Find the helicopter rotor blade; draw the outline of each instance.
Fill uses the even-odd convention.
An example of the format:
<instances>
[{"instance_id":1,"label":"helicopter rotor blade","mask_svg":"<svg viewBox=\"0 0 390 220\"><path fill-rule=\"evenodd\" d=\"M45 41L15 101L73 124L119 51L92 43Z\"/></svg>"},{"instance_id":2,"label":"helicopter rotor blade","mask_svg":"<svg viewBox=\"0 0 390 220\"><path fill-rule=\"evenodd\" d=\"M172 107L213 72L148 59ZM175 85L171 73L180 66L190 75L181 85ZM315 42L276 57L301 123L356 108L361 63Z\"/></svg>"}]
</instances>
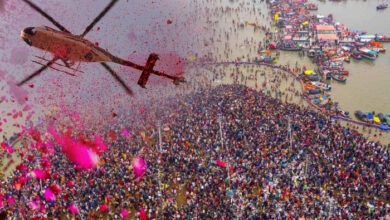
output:
<instances>
[{"instance_id":1,"label":"helicopter rotor blade","mask_svg":"<svg viewBox=\"0 0 390 220\"><path fill-rule=\"evenodd\" d=\"M55 63L58 59L58 57L57 59L56 57L51 60L45 65L44 65L39 69L23 80L16 85L21 86L32 79L40 74L46 69Z\"/></svg>"},{"instance_id":2,"label":"helicopter rotor blade","mask_svg":"<svg viewBox=\"0 0 390 220\"><path fill-rule=\"evenodd\" d=\"M112 0L103 10L91 23L80 36L83 37L92 29L97 22L99 22L100 19L112 8L118 0Z\"/></svg>"},{"instance_id":3,"label":"helicopter rotor blade","mask_svg":"<svg viewBox=\"0 0 390 220\"><path fill-rule=\"evenodd\" d=\"M42 16L46 18L62 31L64 32L71 33L70 31L69 31L58 22L52 17L45 12L39 7L30 1L28 0L22 0L26 3L32 8L41 14Z\"/></svg>"},{"instance_id":4,"label":"helicopter rotor blade","mask_svg":"<svg viewBox=\"0 0 390 220\"><path fill-rule=\"evenodd\" d=\"M119 82L119 83L125 90L129 95L133 96L133 92L132 91L125 83L117 74L112 68L105 63L101 63L101 64L115 79L115 80Z\"/></svg>"}]
</instances>

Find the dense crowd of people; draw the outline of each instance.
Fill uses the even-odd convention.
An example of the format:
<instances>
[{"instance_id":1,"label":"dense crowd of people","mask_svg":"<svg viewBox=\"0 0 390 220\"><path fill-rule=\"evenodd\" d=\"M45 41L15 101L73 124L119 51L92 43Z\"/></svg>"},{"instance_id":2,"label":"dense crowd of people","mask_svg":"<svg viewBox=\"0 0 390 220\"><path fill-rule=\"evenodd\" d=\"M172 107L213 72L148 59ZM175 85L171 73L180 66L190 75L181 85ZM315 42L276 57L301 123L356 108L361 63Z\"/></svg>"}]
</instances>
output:
<instances>
[{"instance_id":1,"label":"dense crowd of people","mask_svg":"<svg viewBox=\"0 0 390 220\"><path fill-rule=\"evenodd\" d=\"M388 149L378 143L367 140L356 131L340 126L321 114L293 104L284 103L265 94L240 85L227 85L199 91L192 94L159 101L143 110L136 121L124 121L116 126L112 125L100 131L110 135L109 149L102 154L100 165L93 170L80 170L64 156L59 146L54 145L55 152L45 150L50 138L44 131L40 134L35 133L27 150L18 152L22 155L22 162L10 177L2 180L0 192L0 212L6 213L9 218L59 218L63 216L79 218L121 218L121 211L128 210L130 219L139 216L162 219L273 219L278 218L295 219L299 217L312 218L383 218L389 215L388 192L389 188L388 177L389 166ZM144 158L148 165L146 173L141 177L136 178L131 168L131 159L136 156ZM57 192L57 199L48 201L43 195L46 188ZM40 179L31 175L31 171L38 168L48 173ZM128 135L121 134L120 124L131 124ZM159 142L159 128L156 124L157 117L161 123L161 146ZM68 207L77 207L78 211L73 214Z\"/></svg>"}]
</instances>

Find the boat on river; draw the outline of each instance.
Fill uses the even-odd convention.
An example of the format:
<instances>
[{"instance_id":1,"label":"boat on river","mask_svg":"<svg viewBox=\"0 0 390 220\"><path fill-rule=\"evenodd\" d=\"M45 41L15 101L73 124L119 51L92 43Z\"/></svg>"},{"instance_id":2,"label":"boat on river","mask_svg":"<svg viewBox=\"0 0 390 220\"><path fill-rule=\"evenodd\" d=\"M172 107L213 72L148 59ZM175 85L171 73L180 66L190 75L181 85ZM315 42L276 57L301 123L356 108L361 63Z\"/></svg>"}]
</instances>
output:
<instances>
[{"instance_id":1,"label":"boat on river","mask_svg":"<svg viewBox=\"0 0 390 220\"><path fill-rule=\"evenodd\" d=\"M366 122L367 122L370 120L368 119L366 114L359 110L357 111L355 111L355 117L361 121Z\"/></svg>"},{"instance_id":2,"label":"boat on river","mask_svg":"<svg viewBox=\"0 0 390 220\"><path fill-rule=\"evenodd\" d=\"M377 11L378 10L386 9L388 6L388 4L384 3L382 4L381 4L377 6L376 7Z\"/></svg>"},{"instance_id":3,"label":"boat on river","mask_svg":"<svg viewBox=\"0 0 390 220\"><path fill-rule=\"evenodd\" d=\"M312 85L316 86L316 87L325 91L330 91L331 89L331 85L327 84L328 83L316 82L311 82Z\"/></svg>"},{"instance_id":4,"label":"boat on river","mask_svg":"<svg viewBox=\"0 0 390 220\"><path fill-rule=\"evenodd\" d=\"M381 122L385 124L388 123L387 120L387 116L386 118L385 114L381 113L379 113L376 115L380 120Z\"/></svg>"},{"instance_id":5,"label":"boat on river","mask_svg":"<svg viewBox=\"0 0 390 220\"><path fill-rule=\"evenodd\" d=\"M318 6L317 5L313 3L310 3L306 5L306 9L309 10L318 10Z\"/></svg>"},{"instance_id":6,"label":"boat on river","mask_svg":"<svg viewBox=\"0 0 390 220\"><path fill-rule=\"evenodd\" d=\"M364 48L359 48L359 52L361 53L362 57L367 59L370 60L375 60L377 58L378 54L378 53L374 51L367 48L366 48L362 47Z\"/></svg>"},{"instance_id":7,"label":"boat on river","mask_svg":"<svg viewBox=\"0 0 390 220\"><path fill-rule=\"evenodd\" d=\"M351 57L355 59L355 60L359 60L363 59L363 58L360 52L356 50L353 50L351 53Z\"/></svg>"},{"instance_id":8,"label":"boat on river","mask_svg":"<svg viewBox=\"0 0 390 220\"><path fill-rule=\"evenodd\" d=\"M390 36L384 35L378 35L376 40L379 42L390 42Z\"/></svg>"},{"instance_id":9,"label":"boat on river","mask_svg":"<svg viewBox=\"0 0 390 220\"><path fill-rule=\"evenodd\" d=\"M301 51L302 49L302 47L294 46L292 46L282 45L278 47L280 50L287 51Z\"/></svg>"},{"instance_id":10,"label":"boat on river","mask_svg":"<svg viewBox=\"0 0 390 220\"><path fill-rule=\"evenodd\" d=\"M331 74L332 79L338 82L345 83L347 79L345 76L337 74Z\"/></svg>"}]
</instances>

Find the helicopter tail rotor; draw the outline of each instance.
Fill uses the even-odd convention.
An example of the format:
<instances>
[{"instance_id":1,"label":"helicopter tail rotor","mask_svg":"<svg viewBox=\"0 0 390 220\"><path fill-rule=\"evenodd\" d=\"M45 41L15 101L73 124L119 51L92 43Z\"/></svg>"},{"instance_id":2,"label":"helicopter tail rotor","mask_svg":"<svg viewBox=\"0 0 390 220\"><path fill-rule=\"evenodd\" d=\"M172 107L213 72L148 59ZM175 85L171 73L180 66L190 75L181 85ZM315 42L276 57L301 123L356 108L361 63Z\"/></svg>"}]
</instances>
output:
<instances>
[{"instance_id":1,"label":"helicopter tail rotor","mask_svg":"<svg viewBox=\"0 0 390 220\"><path fill-rule=\"evenodd\" d=\"M150 54L146 64L139 79L137 83L139 85L143 88L145 88L145 86L149 78L150 74L151 74L156 63L156 62L159 58L157 54L151 53L153 54Z\"/></svg>"}]
</instances>

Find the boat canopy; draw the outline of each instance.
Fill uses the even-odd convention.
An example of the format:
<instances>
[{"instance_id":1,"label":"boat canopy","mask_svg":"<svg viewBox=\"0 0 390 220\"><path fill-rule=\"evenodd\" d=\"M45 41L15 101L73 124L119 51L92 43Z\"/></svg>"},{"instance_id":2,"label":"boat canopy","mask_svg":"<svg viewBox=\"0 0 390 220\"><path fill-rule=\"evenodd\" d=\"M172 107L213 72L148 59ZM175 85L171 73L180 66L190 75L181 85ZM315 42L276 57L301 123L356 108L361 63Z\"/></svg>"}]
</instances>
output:
<instances>
[{"instance_id":1,"label":"boat canopy","mask_svg":"<svg viewBox=\"0 0 390 220\"><path fill-rule=\"evenodd\" d=\"M368 39L360 39L360 42L366 42L364 43L370 42L374 39L366 38Z\"/></svg>"},{"instance_id":2,"label":"boat canopy","mask_svg":"<svg viewBox=\"0 0 390 220\"><path fill-rule=\"evenodd\" d=\"M377 53L378 52L365 48L360 48L359 51L367 54L376 55Z\"/></svg>"},{"instance_id":3,"label":"boat canopy","mask_svg":"<svg viewBox=\"0 0 390 220\"><path fill-rule=\"evenodd\" d=\"M319 40L329 41L332 40L338 40L338 38L336 34L318 34L317 36Z\"/></svg>"},{"instance_id":4,"label":"boat canopy","mask_svg":"<svg viewBox=\"0 0 390 220\"><path fill-rule=\"evenodd\" d=\"M334 26L332 25L317 25L316 28L317 31L334 31L336 30Z\"/></svg>"},{"instance_id":5,"label":"boat canopy","mask_svg":"<svg viewBox=\"0 0 390 220\"><path fill-rule=\"evenodd\" d=\"M374 35L361 35L357 38L364 39L375 39L376 36Z\"/></svg>"},{"instance_id":6,"label":"boat canopy","mask_svg":"<svg viewBox=\"0 0 390 220\"><path fill-rule=\"evenodd\" d=\"M292 36L290 35L286 35L284 38L285 42L286 41L292 40Z\"/></svg>"}]
</instances>

